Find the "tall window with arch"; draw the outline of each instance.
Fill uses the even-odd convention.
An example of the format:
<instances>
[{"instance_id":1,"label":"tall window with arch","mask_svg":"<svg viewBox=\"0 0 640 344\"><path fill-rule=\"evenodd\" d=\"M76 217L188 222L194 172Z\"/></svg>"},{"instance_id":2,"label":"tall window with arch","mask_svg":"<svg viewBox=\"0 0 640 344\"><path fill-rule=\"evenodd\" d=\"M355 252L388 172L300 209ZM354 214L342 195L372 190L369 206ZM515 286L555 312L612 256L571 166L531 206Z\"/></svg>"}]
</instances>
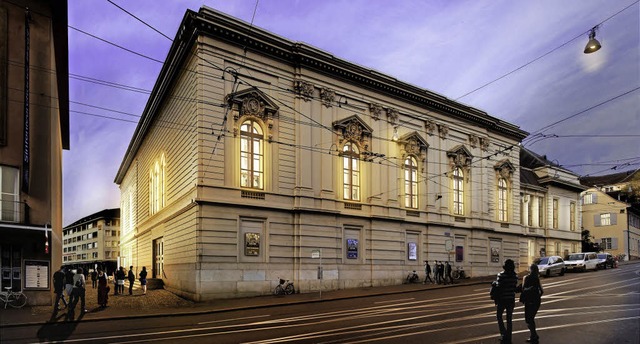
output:
<instances>
[{"instance_id":1,"label":"tall window with arch","mask_svg":"<svg viewBox=\"0 0 640 344\"><path fill-rule=\"evenodd\" d=\"M410 156L405 159L404 166L404 181L405 203L405 207L410 208L418 208L418 193L417 170L417 163L415 157Z\"/></svg>"},{"instance_id":2,"label":"tall window with arch","mask_svg":"<svg viewBox=\"0 0 640 344\"><path fill-rule=\"evenodd\" d=\"M500 178L498 181L498 220L504 222L508 222L508 187L507 182L505 178Z\"/></svg>"},{"instance_id":3,"label":"tall window with arch","mask_svg":"<svg viewBox=\"0 0 640 344\"><path fill-rule=\"evenodd\" d=\"M345 200L349 200L360 201L360 172L359 155L360 155L358 147L353 142L347 142L343 147L343 188L344 186L343 196Z\"/></svg>"},{"instance_id":4,"label":"tall window with arch","mask_svg":"<svg viewBox=\"0 0 640 344\"><path fill-rule=\"evenodd\" d=\"M453 171L453 202L454 214L459 215L464 215L464 173L460 167L456 167Z\"/></svg>"},{"instance_id":5,"label":"tall window with arch","mask_svg":"<svg viewBox=\"0 0 640 344\"><path fill-rule=\"evenodd\" d=\"M253 120L247 120L242 123L240 130L240 138L241 142L240 149L240 183L241 187L259 189L263 189L263 180L264 176L263 167L264 162L263 143L263 131L259 124Z\"/></svg>"},{"instance_id":6,"label":"tall window with arch","mask_svg":"<svg viewBox=\"0 0 640 344\"><path fill-rule=\"evenodd\" d=\"M152 215L156 213L165 206L165 190L166 168L166 162L164 152L159 159L155 161L150 169L149 178L149 196L150 214Z\"/></svg>"}]
</instances>

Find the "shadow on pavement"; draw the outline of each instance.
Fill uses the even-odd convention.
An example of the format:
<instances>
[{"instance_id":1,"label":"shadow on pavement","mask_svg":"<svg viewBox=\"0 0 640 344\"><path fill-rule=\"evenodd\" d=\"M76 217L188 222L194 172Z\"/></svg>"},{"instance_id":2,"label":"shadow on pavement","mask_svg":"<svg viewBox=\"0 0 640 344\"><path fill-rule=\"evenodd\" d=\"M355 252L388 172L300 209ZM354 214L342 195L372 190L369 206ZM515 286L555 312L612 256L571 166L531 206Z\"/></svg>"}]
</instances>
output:
<instances>
[{"instance_id":1,"label":"shadow on pavement","mask_svg":"<svg viewBox=\"0 0 640 344\"><path fill-rule=\"evenodd\" d=\"M62 342L68 339L84 316L83 312L76 320L66 321L64 320L69 314L65 313L58 314L59 310L55 310L52 314L51 318L38 330L37 335L41 343L47 341L54 342Z\"/></svg>"}]
</instances>

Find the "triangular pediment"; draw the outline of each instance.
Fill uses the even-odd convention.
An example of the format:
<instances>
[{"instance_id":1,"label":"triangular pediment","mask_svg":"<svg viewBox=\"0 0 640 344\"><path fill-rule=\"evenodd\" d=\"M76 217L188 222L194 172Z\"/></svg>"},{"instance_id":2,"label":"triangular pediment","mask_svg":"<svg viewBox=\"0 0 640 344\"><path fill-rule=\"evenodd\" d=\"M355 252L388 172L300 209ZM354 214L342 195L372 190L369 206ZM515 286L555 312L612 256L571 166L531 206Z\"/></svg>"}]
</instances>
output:
<instances>
[{"instance_id":1,"label":"triangular pediment","mask_svg":"<svg viewBox=\"0 0 640 344\"><path fill-rule=\"evenodd\" d=\"M429 145L425 139L416 131L406 134L399 138L398 142L404 144L411 143L409 142L415 141L420 147L427 148L429 147Z\"/></svg>"},{"instance_id":2,"label":"triangular pediment","mask_svg":"<svg viewBox=\"0 0 640 344\"><path fill-rule=\"evenodd\" d=\"M469 159L473 158L473 156L469 150L463 145L458 145L452 149L447 152L447 156L452 157L462 155Z\"/></svg>"},{"instance_id":3,"label":"triangular pediment","mask_svg":"<svg viewBox=\"0 0 640 344\"><path fill-rule=\"evenodd\" d=\"M229 103L237 105L240 111L244 114L261 115L266 111L267 114L272 114L278 111L279 108L273 100L263 92L255 88L247 88L247 89L226 95L226 99Z\"/></svg>"},{"instance_id":4,"label":"triangular pediment","mask_svg":"<svg viewBox=\"0 0 640 344\"><path fill-rule=\"evenodd\" d=\"M504 160L499 161L494 167L495 170L508 170L512 172L515 171L515 167L508 159L504 159Z\"/></svg>"},{"instance_id":5,"label":"triangular pediment","mask_svg":"<svg viewBox=\"0 0 640 344\"><path fill-rule=\"evenodd\" d=\"M344 119L333 122L333 128L347 129L346 128L354 125L354 124L358 126L362 129L362 133L369 135L373 132L373 129L369 126L357 115L353 115Z\"/></svg>"}]
</instances>

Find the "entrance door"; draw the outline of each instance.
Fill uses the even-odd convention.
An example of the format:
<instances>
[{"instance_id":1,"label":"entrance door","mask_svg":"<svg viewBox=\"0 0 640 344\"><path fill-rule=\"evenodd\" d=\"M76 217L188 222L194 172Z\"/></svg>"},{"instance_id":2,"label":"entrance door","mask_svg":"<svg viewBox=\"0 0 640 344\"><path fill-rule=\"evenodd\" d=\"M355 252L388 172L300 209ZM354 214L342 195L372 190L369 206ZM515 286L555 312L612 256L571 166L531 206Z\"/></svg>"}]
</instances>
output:
<instances>
[{"instance_id":1,"label":"entrance door","mask_svg":"<svg viewBox=\"0 0 640 344\"><path fill-rule=\"evenodd\" d=\"M163 237L154 240L154 251L153 253L154 257L154 261L153 278L162 278L164 274L163 271Z\"/></svg>"}]
</instances>

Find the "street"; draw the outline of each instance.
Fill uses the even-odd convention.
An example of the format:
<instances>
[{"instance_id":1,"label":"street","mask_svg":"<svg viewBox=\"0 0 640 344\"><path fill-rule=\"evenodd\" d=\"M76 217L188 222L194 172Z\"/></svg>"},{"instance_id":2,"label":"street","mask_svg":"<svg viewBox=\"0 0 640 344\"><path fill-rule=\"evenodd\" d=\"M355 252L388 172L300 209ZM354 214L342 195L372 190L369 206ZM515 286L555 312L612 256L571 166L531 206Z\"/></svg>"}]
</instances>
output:
<instances>
[{"instance_id":1,"label":"street","mask_svg":"<svg viewBox=\"0 0 640 344\"><path fill-rule=\"evenodd\" d=\"M102 320L6 328L0 332L3 343L67 342L72 343L137 343L150 342L213 343L437 343L498 343L498 334L494 306L488 295L489 285L470 285L458 287L389 295L342 300L206 314L173 316L158 318L133 318L125 320ZM536 318L541 343L640 343L640 264L630 264L620 268L582 273L568 273L563 276L541 279L545 292L542 306ZM514 313L513 343L524 343L529 335L524 319L522 303L517 303Z\"/></svg>"}]
</instances>

